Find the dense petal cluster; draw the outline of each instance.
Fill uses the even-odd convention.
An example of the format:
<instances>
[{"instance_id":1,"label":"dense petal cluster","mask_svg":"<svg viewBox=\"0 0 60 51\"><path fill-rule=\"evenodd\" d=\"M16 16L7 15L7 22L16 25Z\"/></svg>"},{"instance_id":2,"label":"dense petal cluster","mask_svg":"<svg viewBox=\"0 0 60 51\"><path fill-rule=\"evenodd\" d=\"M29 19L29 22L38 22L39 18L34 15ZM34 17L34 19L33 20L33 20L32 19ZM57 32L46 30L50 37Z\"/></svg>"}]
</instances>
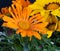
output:
<instances>
[{"instance_id":1,"label":"dense petal cluster","mask_svg":"<svg viewBox=\"0 0 60 51\"><path fill-rule=\"evenodd\" d=\"M0 14L0 17L2 17L4 21L3 25L2 26L10 28L16 30L17 35L18 34L21 34L22 37L26 37L26 36L30 37L31 40L32 36L34 36L38 39L41 39L41 36L45 34L48 34L47 38L48 36L48 38L51 37L52 34L55 30L60 31L60 26L59 28L60 24L60 21L57 17L57 16L60 17L60 0L44 0L40 1L42 0L37 0L33 3L31 4L29 0L12 0L12 3L10 7L6 8L2 8L1 13L3 14ZM9 14L11 16L5 15L9 13Z\"/></svg>"},{"instance_id":2,"label":"dense petal cluster","mask_svg":"<svg viewBox=\"0 0 60 51\"><path fill-rule=\"evenodd\" d=\"M22 8L21 5L20 5L16 3L15 6L13 3L11 7L9 7L9 13L11 14L12 18L8 16L4 16L3 19L5 22L4 21L3 26L8 27L14 29L15 29L17 34L21 34L23 36L21 37L26 37L27 36L31 38L33 36L34 36L39 39L41 39L41 37L39 33L46 34L46 27L48 24L48 22L43 22L44 18L45 17L42 17L38 12L36 15L30 16L30 14L32 11L30 8L26 7L27 8ZM50 35L49 34L49 36L50 36Z\"/></svg>"},{"instance_id":3,"label":"dense petal cluster","mask_svg":"<svg viewBox=\"0 0 60 51\"><path fill-rule=\"evenodd\" d=\"M59 23L59 21L57 17L57 16L60 17L60 0L41 0L43 1L39 0L35 0L37 1L33 4L29 5L29 9L30 7L33 11L34 9L34 12L30 14L32 15L38 13L36 12L40 12L41 15L46 18L45 21L49 22L48 28L46 28L50 30L48 31L52 30L53 31L57 30L57 28L59 24L58 21ZM40 2L41 2L41 3L40 4Z\"/></svg>"}]
</instances>

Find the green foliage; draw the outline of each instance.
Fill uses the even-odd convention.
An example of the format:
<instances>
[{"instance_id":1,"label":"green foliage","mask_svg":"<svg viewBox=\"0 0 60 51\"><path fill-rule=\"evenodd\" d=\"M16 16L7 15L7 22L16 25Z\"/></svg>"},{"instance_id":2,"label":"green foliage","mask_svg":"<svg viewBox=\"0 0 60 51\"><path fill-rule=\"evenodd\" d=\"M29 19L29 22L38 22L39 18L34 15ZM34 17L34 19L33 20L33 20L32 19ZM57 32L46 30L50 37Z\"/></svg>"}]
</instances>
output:
<instances>
[{"instance_id":1,"label":"green foliage","mask_svg":"<svg viewBox=\"0 0 60 51\"><path fill-rule=\"evenodd\" d=\"M2 33L2 35L0 32L0 51L6 51L4 50L9 51L13 51L14 47L13 49L13 44L9 38L8 39L8 35L7 37L6 35Z\"/></svg>"},{"instance_id":2,"label":"green foliage","mask_svg":"<svg viewBox=\"0 0 60 51\"><path fill-rule=\"evenodd\" d=\"M21 35L14 34L13 33L12 38L6 35L4 36L5 35L0 35L0 40L1 38L0 43L0 51L60 51L60 46L59 48L56 44L58 41L60 44L60 38L58 38L54 41L52 40L56 38L57 37L53 38L49 38L48 40L47 35L43 35L41 40L39 40L34 37L32 37L31 41L29 37L23 37L22 39ZM55 44L55 42L56 42L56 43Z\"/></svg>"}]
</instances>

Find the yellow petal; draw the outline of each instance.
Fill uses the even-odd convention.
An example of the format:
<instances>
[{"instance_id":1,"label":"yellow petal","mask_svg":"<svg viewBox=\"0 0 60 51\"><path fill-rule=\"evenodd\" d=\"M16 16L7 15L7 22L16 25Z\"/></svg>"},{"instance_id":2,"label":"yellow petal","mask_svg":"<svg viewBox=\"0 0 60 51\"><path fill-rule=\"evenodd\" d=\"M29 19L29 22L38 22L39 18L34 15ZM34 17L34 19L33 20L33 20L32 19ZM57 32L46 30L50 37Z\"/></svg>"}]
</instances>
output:
<instances>
[{"instance_id":1,"label":"yellow petal","mask_svg":"<svg viewBox=\"0 0 60 51\"><path fill-rule=\"evenodd\" d=\"M57 9L51 12L53 15L58 16L60 17L60 8Z\"/></svg>"},{"instance_id":2,"label":"yellow petal","mask_svg":"<svg viewBox=\"0 0 60 51\"><path fill-rule=\"evenodd\" d=\"M47 34L48 34L47 38L50 38L52 35L53 31L49 31L48 29Z\"/></svg>"}]
</instances>

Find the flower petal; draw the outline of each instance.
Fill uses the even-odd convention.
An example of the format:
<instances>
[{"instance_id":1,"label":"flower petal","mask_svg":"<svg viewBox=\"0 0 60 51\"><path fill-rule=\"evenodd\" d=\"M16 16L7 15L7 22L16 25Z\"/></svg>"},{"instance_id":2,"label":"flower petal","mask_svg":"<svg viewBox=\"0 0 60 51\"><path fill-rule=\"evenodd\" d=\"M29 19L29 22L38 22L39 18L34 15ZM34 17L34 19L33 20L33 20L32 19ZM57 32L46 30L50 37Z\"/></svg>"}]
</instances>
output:
<instances>
[{"instance_id":1,"label":"flower petal","mask_svg":"<svg viewBox=\"0 0 60 51\"><path fill-rule=\"evenodd\" d=\"M41 38L40 34L37 32L32 32L33 36L34 36L38 39L40 40Z\"/></svg>"},{"instance_id":2,"label":"flower petal","mask_svg":"<svg viewBox=\"0 0 60 51\"><path fill-rule=\"evenodd\" d=\"M48 29L47 34L48 34L47 38L50 38L52 35L53 31L49 31Z\"/></svg>"},{"instance_id":3,"label":"flower petal","mask_svg":"<svg viewBox=\"0 0 60 51\"><path fill-rule=\"evenodd\" d=\"M2 27L3 26L4 26L9 28L16 29L19 27L17 25L11 22L6 22L8 23L3 23Z\"/></svg>"},{"instance_id":4,"label":"flower petal","mask_svg":"<svg viewBox=\"0 0 60 51\"><path fill-rule=\"evenodd\" d=\"M9 22L15 22L15 20L14 19L7 16L4 16L3 19L4 21Z\"/></svg>"}]
</instances>

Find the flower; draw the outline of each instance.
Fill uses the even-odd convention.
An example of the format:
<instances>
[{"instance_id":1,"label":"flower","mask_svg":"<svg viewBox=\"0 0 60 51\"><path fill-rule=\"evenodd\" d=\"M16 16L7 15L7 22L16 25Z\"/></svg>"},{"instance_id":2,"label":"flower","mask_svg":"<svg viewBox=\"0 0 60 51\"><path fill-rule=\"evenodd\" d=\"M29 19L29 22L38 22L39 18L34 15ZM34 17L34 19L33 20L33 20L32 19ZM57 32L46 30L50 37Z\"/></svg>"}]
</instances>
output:
<instances>
[{"instance_id":1,"label":"flower","mask_svg":"<svg viewBox=\"0 0 60 51\"><path fill-rule=\"evenodd\" d=\"M41 1L41 0L36 0L36 2L34 2L34 3L28 6L30 8L35 11L31 13L31 15L37 14L36 13L40 12L41 15L44 17L45 17L45 20L44 21L49 22L49 24L48 24L47 28L48 29L47 32L49 32L48 34L51 32L52 33L57 29L58 20L57 17L53 14L56 13L56 12L54 12L56 9L59 9L60 6L60 0L43 0ZM57 13L59 15L59 14ZM40 2L41 2L41 3ZM58 11L57 12L58 12ZM54 12L54 13L53 13Z\"/></svg>"},{"instance_id":2,"label":"flower","mask_svg":"<svg viewBox=\"0 0 60 51\"><path fill-rule=\"evenodd\" d=\"M4 16L4 15L8 15L9 14L8 7L3 7L5 8L1 8L0 17L1 18L5 17Z\"/></svg>"},{"instance_id":3,"label":"flower","mask_svg":"<svg viewBox=\"0 0 60 51\"><path fill-rule=\"evenodd\" d=\"M2 14L8 14L9 13L8 8L9 7L6 7L1 9Z\"/></svg>"},{"instance_id":4,"label":"flower","mask_svg":"<svg viewBox=\"0 0 60 51\"><path fill-rule=\"evenodd\" d=\"M42 15L46 18L45 19L44 21L49 23L46 28L47 28L47 34L51 34L57 29L58 25L58 18L55 16L46 11L44 15Z\"/></svg>"},{"instance_id":5,"label":"flower","mask_svg":"<svg viewBox=\"0 0 60 51\"><path fill-rule=\"evenodd\" d=\"M18 34L20 33L22 37L25 37L27 36L31 38L32 36L35 36L37 39L41 39L41 35L39 33L42 33L42 36L43 34L46 34L46 28L45 28L48 25L48 22L43 22L44 17L41 16L40 14L36 14L36 15L30 16L30 14L32 11L31 9L27 7L23 9L21 7L19 4L18 5L14 5L12 4L12 7L9 7L9 12L11 14L12 18L7 16L4 16L3 19L5 21L2 26L8 27L16 30L16 32ZM48 36L50 36L49 34ZM14 10L12 11L12 10ZM40 32L38 33L38 32Z\"/></svg>"},{"instance_id":6,"label":"flower","mask_svg":"<svg viewBox=\"0 0 60 51\"><path fill-rule=\"evenodd\" d=\"M43 1L39 0L36 0L36 2L33 2L35 3L28 6L31 8L33 8L31 9L36 11L33 13L40 12L42 15L42 11L44 14L43 10L46 11L48 11L52 14L51 12L55 11L55 10L60 8L60 0L41 0ZM40 2L41 2L41 3L40 4Z\"/></svg>"},{"instance_id":7,"label":"flower","mask_svg":"<svg viewBox=\"0 0 60 51\"><path fill-rule=\"evenodd\" d=\"M16 1L12 1L14 5L15 4L18 3L22 5L24 7L28 7L26 6L30 5L30 1L28 0L14 0Z\"/></svg>"}]
</instances>

